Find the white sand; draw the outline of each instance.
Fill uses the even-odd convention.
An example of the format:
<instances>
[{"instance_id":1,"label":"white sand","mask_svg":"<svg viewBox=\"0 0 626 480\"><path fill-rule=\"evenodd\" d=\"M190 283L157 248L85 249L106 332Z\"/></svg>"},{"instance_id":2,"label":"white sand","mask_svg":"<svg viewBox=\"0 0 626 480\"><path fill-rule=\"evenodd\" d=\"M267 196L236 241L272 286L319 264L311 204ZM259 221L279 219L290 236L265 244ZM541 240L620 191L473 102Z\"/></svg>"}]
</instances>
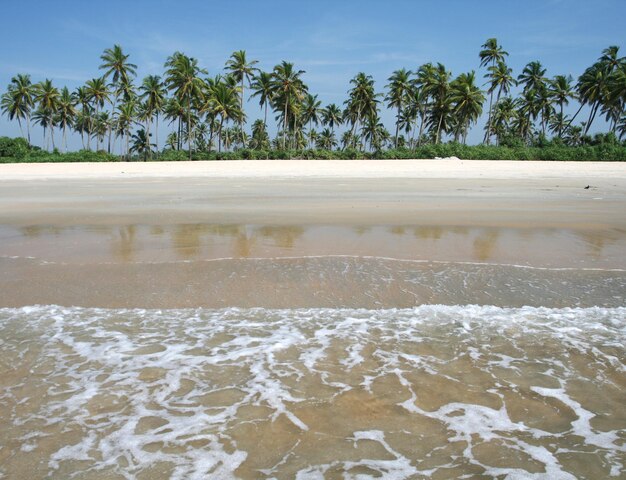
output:
<instances>
[{"instance_id":1,"label":"white sand","mask_svg":"<svg viewBox=\"0 0 626 480\"><path fill-rule=\"evenodd\" d=\"M92 178L165 177L245 177L252 178L275 177L393 178L444 178L516 179L579 178L583 181L594 179L626 179L626 162L558 162L536 161L491 161L444 159L430 160L257 160L223 161L131 162L0 164L0 180L14 180Z\"/></svg>"}]
</instances>

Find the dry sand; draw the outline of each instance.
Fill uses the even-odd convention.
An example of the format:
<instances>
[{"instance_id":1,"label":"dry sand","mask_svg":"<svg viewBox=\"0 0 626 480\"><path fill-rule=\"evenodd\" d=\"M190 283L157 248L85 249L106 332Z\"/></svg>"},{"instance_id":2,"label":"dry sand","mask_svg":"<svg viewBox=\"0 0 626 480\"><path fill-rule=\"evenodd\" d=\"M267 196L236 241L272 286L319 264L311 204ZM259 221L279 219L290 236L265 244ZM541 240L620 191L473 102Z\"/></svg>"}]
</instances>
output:
<instances>
[{"instance_id":1,"label":"dry sand","mask_svg":"<svg viewBox=\"0 0 626 480\"><path fill-rule=\"evenodd\" d=\"M69 163L0 164L0 180L13 180L83 178L172 177L243 177L247 178L266 177L335 177L358 178L441 178L460 179L464 178L505 179L579 178L583 180L610 178L626 179L626 163L614 162L555 162L533 161L495 161L461 160L454 158L427 160L275 160L144 162Z\"/></svg>"}]
</instances>

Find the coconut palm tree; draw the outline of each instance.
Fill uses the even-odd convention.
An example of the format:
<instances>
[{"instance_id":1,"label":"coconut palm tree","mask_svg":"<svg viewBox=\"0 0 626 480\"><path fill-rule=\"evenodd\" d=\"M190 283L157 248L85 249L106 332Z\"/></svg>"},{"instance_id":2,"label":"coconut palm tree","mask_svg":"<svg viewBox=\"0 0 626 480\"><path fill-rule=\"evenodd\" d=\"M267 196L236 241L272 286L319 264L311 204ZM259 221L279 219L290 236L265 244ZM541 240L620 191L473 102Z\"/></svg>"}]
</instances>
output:
<instances>
[{"instance_id":1,"label":"coconut palm tree","mask_svg":"<svg viewBox=\"0 0 626 480\"><path fill-rule=\"evenodd\" d=\"M137 66L128 61L129 55L124 54L121 46L116 44L111 48L106 48L100 58L103 62L98 68L105 71L103 75L105 81L111 79L111 86L113 93L113 98L108 100L111 102L111 111L114 112L120 95L123 95L125 101L130 100L132 88L132 81L136 74ZM108 131L108 152L111 153L111 140L112 130Z\"/></svg>"},{"instance_id":2,"label":"coconut palm tree","mask_svg":"<svg viewBox=\"0 0 626 480\"><path fill-rule=\"evenodd\" d=\"M173 122L177 122L176 139L176 151L181 149L182 126L186 113L185 106L180 103L179 99L175 97L171 97L166 100L164 107L164 115L169 121L170 126Z\"/></svg>"},{"instance_id":3,"label":"coconut palm tree","mask_svg":"<svg viewBox=\"0 0 626 480\"><path fill-rule=\"evenodd\" d=\"M269 136L266 130L266 126L264 121L259 119L254 121L252 125L252 137L250 143L250 147L257 150L269 149L270 145Z\"/></svg>"},{"instance_id":4,"label":"coconut palm tree","mask_svg":"<svg viewBox=\"0 0 626 480\"><path fill-rule=\"evenodd\" d=\"M30 116L35 104L35 95L36 89L35 85L31 83L30 75L22 74L18 74L12 78L6 93L3 97L2 102L2 110L8 116L10 120L17 119L21 132L22 130L22 120L25 121L27 132L26 138L30 145Z\"/></svg>"},{"instance_id":5,"label":"coconut palm tree","mask_svg":"<svg viewBox=\"0 0 626 480\"><path fill-rule=\"evenodd\" d=\"M559 115L559 121L553 124L556 125L561 125L561 120L565 120L564 111L564 105L569 105L569 100L575 98L575 93L572 84L573 80L571 76L557 75L549 83L549 94L553 101L558 105L560 110ZM559 138L561 138L563 129L567 124L563 124L563 126L555 130L554 130Z\"/></svg>"},{"instance_id":6,"label":"coconut palm tree","mask_svg":"<svg viewBox=\"0 0 626 480\"><path fill-rule=\"evenodd\" d=\"M485 133L484 142L490 144L491 128L493 94L497 89L496 103L498 102L502 94L508 95L512 86L516 84L515 80L512 75L512 70L506 65L504 61L500 60L494 65L488 66L488 73L484 76L489 79L489 85L488 92L490 96L489 113L488 120Z\"/></svg>"},{"instance_id":7,"label":"coconut palm tree","mask_svg":"<svg viewBox=\"0 0 626 480\"><path fill-rule=\"evenodd\" d=\"M76 99L73 94L69 91L67 87L63 87L61 91L58 103L57 116L57 123L62 127L63 136L64 152L67 152L67 138L66 131L68 126L72 127L74 123L77 114L76 103Z\"/></svg>"},{"instance_id":8,"label":"coconut palm tree","mask_svg":"<svg viewBox=\"0 0 626 480\"><path fill-rule=\"evenodd\" d=\"M98 117L99 109L104 107L105 102L110 100L111 93L105 81L104 77L98 77L87 81L85 87L89 101L93 104L95 113L94 112L95 117Z\"/></svg>"},{"instance_id":9,"label":"coconut palm tree","mask_svg":"<svg viewBox=\"0 0 626 480\"><path fill-rule=\"evenodd\" d=\"M52 149L56 148L54 138L54 124L55 116L57 112L59 104L59 98L60 94L57 88L53 86L52 81L48 79L36 84L34 100L38 103L40 113L49 116L45 122L44 131L47 126L50 130L50 135L52 143ZM41 116L39 116L40 122L41 124Z\"/></svg>"},{"instance_id":10,"label":"coconut palm tree","mask_svg":"<svg viewBox=\"0 0 626 480\"><path fill-rule=\"evenodd\" d=\"M149 134L143 129L139 129L131 136L132 144L130 147L129 152L136 153L143 156L145 162L150 156L153 148L156 145L150 142L151 139Z\"/></svg>"},{"instance_id":11,"label":"coconut palm tree","mask_svg":"<svg viewBox=\"0 0 626 480\"><path fill-rule=\"evenodd\" d=\"M159 115L163 110L166 98L166 92L164 83L162 81L160 76L154 75L149 75L143 79L143 81L140 87L141 95L141 99L145 102L147 117L148 121L146 125L146 133L149 138L151 135L150 130L150 126L153 116L156 120L155 129L155 143L157 155L159 150L158 141Z\"/></svg>"},{"instance_id":12,"label":"coconut palm tree","mask_svg":"<svg viewBox=\"0 0 626 480\"><path fill-rule=\"evenodd\" d=\"M313 124L318 125L320 120L321 112L321 101L318 100L318 96L316 95L307 94L304 98L302 108L302 124L309 124L309 131L311 133Z\"/></svg>"},{"instance_id":13,"label":"coconut palm tree","mask_svg":"<svg viewBox=\"0 0 626 480\"><path fill-rule=\"evenodd\" d=\"M135 121L136 111L136 104L134 100L130 100L119 105L116 126L116 133L123 141L125 138L125 152L124 157L127 161L130 157L130 153L129 140L132 126Z\"/></svg>"},{"instance_id":14,"label":"coconut palm tree","mask_svg":"<svg viewBox=\"0 0 626 480\"><path fill-rule=\"evenodd\" d=\"M338 145L333 131L325 127L318 135L316 141L316 147L320 149L331 150Z\"/></svg>"},{"instance_id":15,"label":"coconut palm tree","mask_svg":"<svg viewBox=\"0 0 626 480\"><path fill-rule=\"evenodd\" d=\"M489 66L489 70L495 68L496 64L500 63L505 64L505 58L508 54L498 43L497 38L490 38L481 46L481 50L479 53L481 67ZM491 119L493 99L493 93L495 89L489 89L490 99L488 114L488 118L485 141L489 144L489 133L491 129ZM486 77L490 77L489 72Z\"/></svg>"},{"instance_id":16,"label":"coconut palm tree","mask_svg":"<svg viewBox=\"0 0 626 480\"><path fill-rule=\"evenodd\" d=\"M518 77L518 83L523 86L524 91L534 90L537 91L545 87L547 80L545 76L546 70L539 61L532 61L527 64L522 71L522 72Z\"/></svg>"},{"instance_id":17,"label":"coconut palm tree","mask_svg":"<svg viewBox=\"0 0 626 480\"><path fill-rule=\"evenodd\" d=\"M442 133L449 130L450 115L452 112L452 102L450 98L450 84L451 72L448 71L443 64L438 63L437 67L430 69L428 77L424 78L424 87L425 91L432 100L431 115L429 121L430 127L435 131L435 143L440 143Z\"/></svg>"},{"instance_id":18,"label":"coconut palm tree","mask_svg":"<svg viewBox=\"0 0 626 480\"><path fill-rule=\"evenodd\" d=\"M165 82L169 91L174 91L174 96L179 100L180 104L185 106L186 112L186 122L189 133L188 145L189 153L189 160L192 159L192 145L193 138L192 109L195 103L203 103L204 97L204 82L198 75L208 73L199 67L196 59L187 56L179 52L175 52L167 61L165 65L167 69Z\"/></svg>"},{"instance_id":19,"label":"coconut palm tree","mask_svg":"<svg viewBox=\"0 0 626 480\"><path fill-rule=\"evenodd\" d=\"M266 129L267 127L267 115L268 107L271 103L275 92L274 89L273 74L267 72L259 71L258 75L255 76L250 86L252 93L251 97L259 97L259 106L264 109L264 123Z\"/></svg>"},{"instance_id":20,"label":"coconut palm tree","mask_svg":"<svg viewBox=\"0 0 626 480\"><path fill-rule=\"evenodd\" d=\"M237 90L222 80L210 87L210 94L208 102L203 106L203 111L211 111L213 115L220 118L218 133L218 151L221 151L222 145L226 146L224 139L224 123L230 120L242 123L244 115L241 109L238 101Z\"/></svg>"},{"instance_id":21,"label":"coconut palm tree","mask_svg":"<svg viewBox=\"0 0 626 480\"><path fill-rule=\"evenodd\" d=\"M253 66L259 62L256 60L247 61L245 49L233 52L226 64L226 70L229 71L233 78L240 83L241 92L240 105L240 109L243 113L244 93L245 81L250 85L251 80L258 69ZM242 120L245 124L245 115Z\"/></svg>"},{"instance_id":22,"label":"coconut palm tree","mask_svg":"<svg viewBox=\"0 0 626 480\"><path fill-rule=\"evenodd\" d=\"M475 71L462 74L451 83L450 90L450 100L453 105L453 111L457 121L457 127L455 131L455 140L458 140L462 135L464 144L465 143L468 130L471 124L477 121L482 113L485 95L476 84Z\"/></svg>"},{"instance_id":23,"label":"coconut palm tree","mask_svg":"<svg viewBox=\"0 0 626 480\"><path fill-rule=\"evenodd\" d=\"M385 99L388 103L388 108L397 108L396 120L395 143L395 148L398 148L398 139L400 123L403 109L408 102L410 92L412 87L410 78L411 72L403 68L399 70L394 71L388 79L389 83L387 86L388 94Z\"/></svg>"},{"instance_id":24,"label":"coconut palm tree","mask_svg":"<svg viewBox=\"0 0 626 480\"><path fill-rule=\"evenodd\" d=\"M352 147L356 147L357 135L356 137L357 127L365 117L370 117L378 118L378 98L380 95L375 93L374 86L374 81L372 76L360 72L349 81L353 86L349 91L349 99L345 102L346 106L343 119L352 124L351 131L351 136L355 143ZM368 120L371 125L373 120L369 118Z\"/></svg>"},{"instance_id":25,"label":"coconut palm tree","mask_svg":"<svg viewBox=\"0 0 626 480\"><path fill-rule=\"evenodd\" d=\"M323 125L331 127L330 128L334 136L334 130L335 126L340 126L342 123L342 112L339 106L333 103L324 108L321 112L321 116Z\"/></svg>"},{"instance_id":26,"label":"coconut palm tree","mask_svg":"<svg viewBox=\"0 0 626 480\"><path fill-rule=\"evenodd\" d=\"M308 90L301 77L305 72L302 70L295 70L293 63L284 61L274 67L272 82L275 94L273 100L275 108L280 111L282 116L283 140L282 148L286 149L286 139L287 133L290 127L290 112L294 128L294 134L296 125L295 118L296 112L305 94Z\"/></svg>"}]
</instances>

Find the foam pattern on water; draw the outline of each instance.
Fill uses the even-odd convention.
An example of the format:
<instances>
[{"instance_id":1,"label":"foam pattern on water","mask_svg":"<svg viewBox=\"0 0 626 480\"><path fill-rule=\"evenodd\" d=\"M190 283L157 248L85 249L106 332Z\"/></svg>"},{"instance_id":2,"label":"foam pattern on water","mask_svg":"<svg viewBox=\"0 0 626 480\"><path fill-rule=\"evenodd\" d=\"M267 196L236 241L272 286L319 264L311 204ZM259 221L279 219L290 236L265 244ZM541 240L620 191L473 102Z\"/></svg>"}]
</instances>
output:
<instances>
[{"instance_id":1,"label":"foam pattern on water","mask_svg":"<svg viewBox=\"0 0 626 480\"><path fill-rule=\"evenodd\" d=\"M358 478L383 475L387 478L451 478L484 474L512 478L595 478L624 475L626 427L624 387L626 382L626 308L550 309L436 305L405 309L375 310L323 309L279 310L254 309L118 310L69 308L50 306L0 310L0 462L0 472L7 478L101 478Z\"/></svg>"}]
</instances>

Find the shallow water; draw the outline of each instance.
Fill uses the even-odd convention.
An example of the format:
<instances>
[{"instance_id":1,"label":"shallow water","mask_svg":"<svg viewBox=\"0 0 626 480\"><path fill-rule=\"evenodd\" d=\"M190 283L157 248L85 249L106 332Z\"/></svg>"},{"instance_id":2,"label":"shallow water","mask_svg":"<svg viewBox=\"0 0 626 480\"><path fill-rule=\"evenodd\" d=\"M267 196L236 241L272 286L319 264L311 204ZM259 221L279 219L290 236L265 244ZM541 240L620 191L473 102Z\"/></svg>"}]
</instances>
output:
<instances>
[{"instance_id":1,"label":"shallow water","mask_svg":"<svg viewBox=\"0 0 626 480\"><path fill-rule=\"evenodd\" d=\"M626 234L621 228L553 228L455 227L412 225L225 225L197 223L168 225L0 225L0 478L58 479L351 478L622 478L626 473Z\"/></svg>"},{"instance_id":2,"label":"shallow water","mask_svg":"<svg viewBox=\"0 0 626 480\"><path fill-rule=\"evenodd\" d=\"M364 478L359 475L392 478L446 478L505 475L511 478L602 478L623 475L626 458L625 368L626 308L551 309L462 306L424 306L408 309L373 310L357 309L229 309L135 310L50 307L0 308L2 387L0 398L0 471L7 478L134 478Z\"/></svg>"}]
</instances>

